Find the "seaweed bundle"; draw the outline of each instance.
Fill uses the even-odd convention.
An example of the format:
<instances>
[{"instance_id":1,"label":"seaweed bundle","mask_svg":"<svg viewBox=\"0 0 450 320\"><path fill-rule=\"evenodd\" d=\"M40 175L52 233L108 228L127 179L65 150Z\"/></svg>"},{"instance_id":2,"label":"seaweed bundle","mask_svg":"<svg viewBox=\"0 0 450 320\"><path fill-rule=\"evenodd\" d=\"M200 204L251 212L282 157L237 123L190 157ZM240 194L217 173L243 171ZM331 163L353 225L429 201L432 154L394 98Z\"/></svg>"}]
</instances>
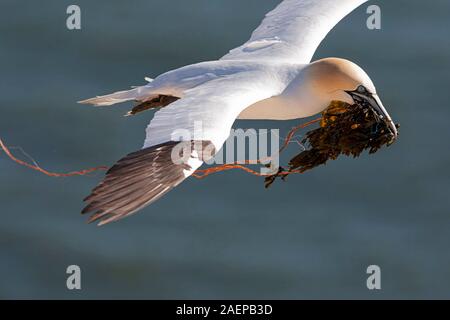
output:
<instances>
[{"instance_id":1,"label":"seaweed bundle","mask_svg":"<svg viewBox=\"0 0 450 320\"><path fill-rule=\"evenodd\" d=\"M358 157L364 150L368 150L370 155L376 152L384 145L389 146L395 141L395 135L384 120L380 118L376 112L368 106L363 106L356 104L352 105L334 100L329 107L322 114L322 119L319 128L309 131L301 143L307 148L290 160L288 169L280 168L277 174L272 175L265 178L265 184L267 188L280 176L283 180L291 173L302 173L324 164L329 160L335 160L342 154L349 156Z\"/></svg>"}]
</instances>

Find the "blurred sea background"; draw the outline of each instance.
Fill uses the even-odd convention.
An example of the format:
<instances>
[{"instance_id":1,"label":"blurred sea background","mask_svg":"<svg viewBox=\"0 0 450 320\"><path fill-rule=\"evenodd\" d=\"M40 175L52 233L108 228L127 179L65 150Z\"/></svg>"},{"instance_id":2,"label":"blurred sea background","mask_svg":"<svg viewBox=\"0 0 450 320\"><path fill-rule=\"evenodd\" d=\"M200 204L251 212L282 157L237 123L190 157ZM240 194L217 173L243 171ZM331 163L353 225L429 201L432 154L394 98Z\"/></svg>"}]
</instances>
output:
<instances>
[{"instance_id":1,"label":"blurred sea background","mask_svg":"<svg viewBox=\"0 0 450 320\"><path fill-rule=\"evenodd\" d=\"M81 216L82 200L102 177L101 172L87 177L51 178L17 165L0 152L0 298L157 298L161 299L232 298L263 298L286 299L315 298L450 298L450 199L449 195L450 79L450 2L445 0L425 1L385 0L365 4L339 24L322 43L314 59L332 56L348 58L362 66L374 81L384 103L394 120L401 124L399 142L374 154L356 159L344 157L300 176L293 176L265 191L262 179L238 171L216 174L204 180L189 179L158 202L129 218L102 228L86 224L86 217ZM139 0L124 2L77 0L82 12L82 31L69 31L66 27L66 9L73 1L45 1L3 0L0 5L0 136L10 146L20 146L48 170L64 172L100 165L110 165L126 154L142 147L145 128L154 113L148 112L132 118L123 118L129 104L104 109L76 104L78 100L142 84L145 76L154 77L163 72L192 63L216 59L247 40L266 12L274 8L279 0L170 0ZM80 265L82 272L82 291L69 291L66 287L66 267L72 264ZM369 291L366 286L366 268L372 264L380 265L382 274L382 291ZM373 31L366 28L366 9L369 4L378 4L382 11L382 30ZM280 128L284 133L303 120L284 122L237 122L235 127Z\"/></svg>"}]
</instances>

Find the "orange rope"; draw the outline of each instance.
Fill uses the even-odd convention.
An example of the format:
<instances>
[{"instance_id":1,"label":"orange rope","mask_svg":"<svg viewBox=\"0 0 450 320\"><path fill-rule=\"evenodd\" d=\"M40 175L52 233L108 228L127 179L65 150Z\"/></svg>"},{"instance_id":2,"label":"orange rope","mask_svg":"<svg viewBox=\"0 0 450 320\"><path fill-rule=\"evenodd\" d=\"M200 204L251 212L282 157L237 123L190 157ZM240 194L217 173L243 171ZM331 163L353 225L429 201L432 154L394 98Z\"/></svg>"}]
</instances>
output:
<instances>
[{"instance_id":1,"label":"orange rope","mask_svg":"<svg viewBox=\"0 0 450 320\"><path fill-rule=\"evenodd\" d=\"M102 166L66 173L60 173L50 172L42 168L36 164L34 165L19 159L14 156L0 137L0 147L10 159L19 164L52 177L62 177L83 176L96 171L105 170L110 169L106 166ZM214 173L235 169L239 169L251 174L258 176L268 176L271 174L262 174L243 165L236 163L231 164L226 164L202 170L198 170L191 176L202 179ZM294 135L297 131L318 122L322 119L318 118L292 128L285 139L283 144L279 151L280 154L288 145ZM264 160L271 160L271 157L258 160L249 160L245 161L245 164L261 163ZM291 173L302 173L299 171L296 170L292 171L287 171L279 172L278 175L287 175Z\"/></svg>"},{"instance_id":2,"label":"orange rope","mask_svg":"<svg viewBox=\"0 0 450 320\"><path fill-rule=\"evenodd\" d=\"M37 165L33 165L19 159L15 157L4 143L0 137L0 146L9 158L15 162L19 164L29 168L40 172L48 176L55 177L62 177L81 176L100 170L106 170L109 168L105 166L103 166L83 170L79 171L72 172L66 173L58 173L50 172L44 169L43 169Z\"/></svg>"},{"instance_id":3,"label":"orange rope","mask_svg":"<svg viewBox=\"0 0 450 320\"><path fill-rule=\"evenodd\" d=\"M294 135L297 131L311 125L321 121L322 119L323 118L319 118L315 119L303 124L301 124L291 129L291 130L286 137L283 146L280 148L279 153L280 153L286 148Z\"/></svg>"},{"instance_id":4,"label":"orange rope","mask_svg":"<svg viewBox=\"0 0 450 320\"><path fill-rule=\"evenodd\" d=\"M256 171L244 166L237 163L231 164L226 164L213 167L205 169L200 169L195 171L192 176L199 179L202 179L212 174L223 171L227 171L233 169L240 169L257 176L269 176L273 174L262 174ZM286 137L282 146L279 150L279 153L283 152L290 142L297 131L311 125L321 121L322 118L318 118L297 126L291 129ZM272 159L271 157L259 160L246 160L243 164L260 163L264 160L267 161ZM287 175L291 173L298 174L303 173L298 170L293 170L291 171L287 171L279 172L278 175Z\"/></svg>"},{"instance_id":5,"label":"orange rope","mask_svg":"<svg viewBox=\"0 0 450 320\"><path fill-rule=\"evenodd\" d=\"M270 176L273 174L263 174L254 170L251 169L245 166L236 164L224 164L226 165L222 165L207 169L203 170L197 170L196 172L191 175L197 179L201 179L205 178L210 175L218 172L227 171L233 169L240 169L249 173L256 176L263 177ZM279 172L276 174L281 175L288 175L292 173L299 173L297 174L303 173L298 170L293 170L291 171L285 171ZM196 173L200 171L201 175Z\"/></svg>"}]
</instances>

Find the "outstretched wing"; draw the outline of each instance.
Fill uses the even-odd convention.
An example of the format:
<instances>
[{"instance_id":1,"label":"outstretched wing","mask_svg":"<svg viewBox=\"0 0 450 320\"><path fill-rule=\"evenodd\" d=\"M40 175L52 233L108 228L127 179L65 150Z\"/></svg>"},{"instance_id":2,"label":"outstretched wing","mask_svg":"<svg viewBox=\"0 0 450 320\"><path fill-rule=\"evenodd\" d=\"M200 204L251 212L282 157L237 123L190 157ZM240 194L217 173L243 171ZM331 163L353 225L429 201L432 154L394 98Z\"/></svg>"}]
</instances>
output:
<instances>
[{"instance_id":1,"label":"outstretched wing","mask_svg":"<svg viewBox=\"0 0 450 320\"><path fill-rule=\"evenodd\" d=\"M93 189L90 195L83 200L88 203L81 213L92 213L89 222L99 221L99 226L125 218L159 199L193 173L202 163L202 159L208 159L210 154L214 154L214 149L209 141L186 141L180 142L170 141L159 145L150 147L131 153L117 162L114 166L109 169L103 181Z\"/></svg>"},{"instance_id":2,"label":"outstretched wing","mask_svg":"<svg viewBox=\"0 0 450 320\"><path fill-rule=\"evenodd\" d=\"M227 60L252 59L291 61L298 63L310 63L314 53L321 42L340 20L367 0L285 0L272 11L268 13L262 23L253 33L249 41L239 47L232 50L221 59Z\"/></svg>"},{"instance_id":3,"label":"outstretched wing","mask_svg":"<svg viewBox=\"0 0 450 320\"><path fill-rule=\"evenodd\" d=\"M99 221L99 225L101 225L121 219L133 213L155 201L185 179L185 172L189 171L191 167L188 162L176 164L171 161L172 149L178 144L175 142L167 142L167 143L137 151L126 156L109 169L104 179L98 186L93 189L91 194L83 200L88 203L81 213L93 213L88 222Z\"/></svg>"},{"instance_id":4,"label":"outstretched wing","mask_svg":"<svg viewBox=\"0 0 450 320\"><path fill-rule=\"evenodd\" d=\"M124 218L154 202L188 177L200 167L203 161L220 149L230 132L231 127L239 113L248 106L254 103L280 93L285 86L273 73L261 69L231 75L211 81L193 89L187 91L185 97L174 102L156 113L154 118L148 126L145 144L142 150L132 153L122 159L108 171L104 179L85 200L88 204L82 213L93 213L89 221L100 221L100 225ZM185 160L181 162L174 161L172 156L174 149L180 146L180 141L192 146L179 157Z\"/></svg>"},{"instance_id":5,"label":"outstretched wing","mask_svg":"<svg viewBox=\"0 0 450 320\"><path fill-rule=\"evenodd\" d=\"M147 132L144 147L156 145L169 141L180 141L198 140L211 141L218 151L229 135L231 127L240 113L249 106L257 102L280 94L291 80L292 75L287 75L288 71L284 71L279 68L271 66L249 64L247 70L234 73L230 71L228 75L222 76L191 89L185 91L185 96L157 112L147 128Z\"/></svg>"}]
</instances>

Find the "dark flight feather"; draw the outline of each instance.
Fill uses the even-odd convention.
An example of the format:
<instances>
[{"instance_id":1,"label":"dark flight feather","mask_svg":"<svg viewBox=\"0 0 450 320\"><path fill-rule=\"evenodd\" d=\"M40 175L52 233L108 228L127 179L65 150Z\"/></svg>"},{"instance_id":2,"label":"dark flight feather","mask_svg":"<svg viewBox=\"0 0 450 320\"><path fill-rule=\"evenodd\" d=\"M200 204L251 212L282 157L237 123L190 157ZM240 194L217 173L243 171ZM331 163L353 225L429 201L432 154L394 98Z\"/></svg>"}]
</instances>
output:
<instances>
[{"instance_id":1,"label":"dark flight feather","mask_svg":"<svg viewBox=\"0 0 450 320\"><path fill-rule=\"evenodd\" d=\"M81 213L92 213L89 222L100 221L98 225L103 225L107 223L121 219L130 215L157 200L185 179L184 170L190 170L191 168L187 163L177 164L173 163L171 156L172 150L179 142L166 142L166 143L154 146L131 153L119 161L112 167L108 171L104 179L92 192L85 200L88 203Z\"/></svg>"},{"instance_id":2,"label":"dark flight feather","mask_svg":"<svg viewBox=\"0 0 450 320\"><path fill-rule=\"evenodd\" d=\"M162 108L166 106L179 99L181 98L173 96L165 95L158 95L158 96L150 100L146 101L137 101L136 105L132 108L132 110L127 113L126 116L130 116L144 111L153 109L158 108Z\"/></svg>"}]
</instances>

